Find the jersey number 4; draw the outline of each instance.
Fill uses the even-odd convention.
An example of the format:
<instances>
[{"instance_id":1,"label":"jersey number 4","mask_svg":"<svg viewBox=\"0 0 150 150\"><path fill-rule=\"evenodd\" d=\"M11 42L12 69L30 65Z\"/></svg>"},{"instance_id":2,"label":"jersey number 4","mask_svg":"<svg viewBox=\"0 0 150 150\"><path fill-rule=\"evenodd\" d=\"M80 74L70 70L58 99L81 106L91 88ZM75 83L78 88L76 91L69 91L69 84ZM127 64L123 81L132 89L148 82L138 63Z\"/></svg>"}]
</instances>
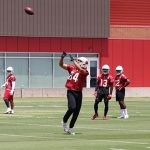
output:
<instances>
[{"instance_id":1,"label":"jersey number 4","mask_svg":"<svg viewBox=\"0 0 150 150\"><path fill-rule=\"evenodd\" d=\"M77 74L70 74L68 80L74 80L74 82L77 82L79 74L80 73L75 73Z\"/></svg>"}]
</instances>

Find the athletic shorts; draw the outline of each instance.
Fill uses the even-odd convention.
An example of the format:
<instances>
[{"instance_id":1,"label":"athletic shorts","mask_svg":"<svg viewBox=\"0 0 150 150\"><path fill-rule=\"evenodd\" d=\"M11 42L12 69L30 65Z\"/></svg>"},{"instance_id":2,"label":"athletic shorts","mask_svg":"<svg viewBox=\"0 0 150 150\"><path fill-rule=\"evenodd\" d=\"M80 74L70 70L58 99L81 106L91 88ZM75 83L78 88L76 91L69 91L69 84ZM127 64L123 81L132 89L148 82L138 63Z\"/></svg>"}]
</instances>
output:
<instances>
[{"instance_id":1,"label":"athletic shorts","mask_svg":"<svg viewBox=\"0 0 150 150\"><path fill-rule=\"evenodd\" d=\"M116 90L116 101L120 101L124 100L125 94L125 88L120 89L122 90Z\"/></svg>"},{"instance_id":2,"label":"athletic shorts","mask_svg":"<svg viewBox=\"0 0 150 150\"><path fill-rule=\"evenodd\" d=\"M109 94L109 89L107 89L103 87L99 87L97 91L96 101L102 102L103 98L105 103L107 101L109 100L107 98Z\"/></svg>"},{"instance_id":3,"label":"athletic shorts","mask_svg":"<svg viewBox=\"0 0 150 150\"><path fill-rule=\"evenodd\" d=\"M10 101L11 100L13 100L13 95L10 95L10 90L5 90L3 99L5 100L6 99Z\"/></svg>"}]
</instances>

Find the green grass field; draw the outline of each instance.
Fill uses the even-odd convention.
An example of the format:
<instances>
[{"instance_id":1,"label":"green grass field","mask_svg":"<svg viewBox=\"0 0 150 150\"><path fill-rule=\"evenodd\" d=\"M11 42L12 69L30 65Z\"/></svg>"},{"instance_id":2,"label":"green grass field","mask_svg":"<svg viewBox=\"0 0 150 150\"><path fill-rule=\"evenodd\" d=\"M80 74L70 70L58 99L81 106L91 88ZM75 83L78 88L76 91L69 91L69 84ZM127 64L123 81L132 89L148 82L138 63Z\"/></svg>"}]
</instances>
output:
<instances>
[{"instance_id":1,"label":"green grass field","mask_svg":"<svg viewBox=\"0 0 150 150\"><path fill-rule=\"evenodd\" d=\"M67 135L61 127L60 123L65 112L67 108L67 103L65 98L15 98L15 114L11 115L3 114L5 110L5 106L3 101L1 102L0 113L0 150L146 150L150 149L150 98L126 98L126 102L130 118L125 120L126 119L118 119L119 113L119 108L118 103L116 103L114 98L110 102L110 109L108 115L108 120L100 120L103 115L103 110L104 106L102 102L99 105L99 118L93 121L90 118L93 113L94 98L84 98L82 108L78 119L74 129L75 135Z\"/></svg>"}]
</instances>

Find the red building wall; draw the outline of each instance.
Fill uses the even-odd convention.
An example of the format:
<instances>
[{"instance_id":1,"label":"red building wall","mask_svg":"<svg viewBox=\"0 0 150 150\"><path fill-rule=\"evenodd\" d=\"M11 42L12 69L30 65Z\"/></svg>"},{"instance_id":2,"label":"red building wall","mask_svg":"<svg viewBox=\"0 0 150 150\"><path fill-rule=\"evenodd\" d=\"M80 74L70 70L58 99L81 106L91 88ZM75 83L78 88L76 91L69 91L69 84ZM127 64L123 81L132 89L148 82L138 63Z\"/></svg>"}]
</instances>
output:
<instances>
[{"instance_id":1,"label":"red building wall","mask_svg":"<svg viewBox=\"0 0 150 150\"><path fill-rule=\"evenodd\" d=\"M150 18L149 20L150 12L150 0L110 0L110 23L111 25L110 30L111 30L109 42L108 47L108 57L102 57L102 62L108 62L113 67L119 64L123 66L126 74L128 75L131 80L131 86L138 87L150 87L150 83L149 76L150 72L148 68L149 68L150 64L149 58L150 52L149 48L150 46L149 34L150 28ZM114 69L112 73L114 74Z\"/></svg>"},{"instance_id":2,"label":"red building wall","mask_svg":"<svg viewBox=\"0 0 150 150\"><path fill-rule=\"evenodd\" d=\"M150 18L149 20L150 12L150 0L110 0L110 15L111 13L110 19L111 17L110 21L111 25L150 25Z\"/></svg>"},{"instance_id":3,"label":"red building wall","mask_svg":"<svg viewBox=\"0 0 150 150\"><path fill-rule=\"evenodd\" d=\"M101 55L101 65L103 65L105 63L109 64L112 69L111 70L112 75L114 76L115 74L115 67L118 65L122 65L124 69L124 73L131 79L131 86L134 87L149 87L150 85L149 75L150 73L149 69L150 63L149 59L150 53L149 46L150 48L150 42L149 40L145 40L121 39L111 39L109 40L108 41L108 49L107 51L103 51Z\"/></svg>"},{"instance_id":4,"label":"red building wall","mask_svg":"<svg viewBox=\"0 0 150 150\"><path fill-rule=\"evenodd\" d=\"M22 37L0 37L0 52L60 52L65 50L70 52L91 53L89 52L96 53L100 52L102 48L104 48L107 44L107 39L101 39L83 38L45 38Z\"/></svg>"},{"instance_id":5,"label":"red building wall","mask_svg":"<svg viewBox=\"0 0 150 150\"><path fill-rule=\"evenodd\" d=\"M117 65L122 65L124 69L125 73L131 80L131 86L134 87L149 87L150 85L149 75L150 73L149 69L150 63L149 59L150 53L149 46L150 48L150 42L149 40L117 39L88 39L80 38L82 39L76 38L36 38L14 37L0 37L0 52L60 52L66 50L67 52L88 53L99 53L100 55L100 67L104 64L109 64L111 68L111 72L114 77L115 75L115 69Z\"/></svg>"}]
</instances>

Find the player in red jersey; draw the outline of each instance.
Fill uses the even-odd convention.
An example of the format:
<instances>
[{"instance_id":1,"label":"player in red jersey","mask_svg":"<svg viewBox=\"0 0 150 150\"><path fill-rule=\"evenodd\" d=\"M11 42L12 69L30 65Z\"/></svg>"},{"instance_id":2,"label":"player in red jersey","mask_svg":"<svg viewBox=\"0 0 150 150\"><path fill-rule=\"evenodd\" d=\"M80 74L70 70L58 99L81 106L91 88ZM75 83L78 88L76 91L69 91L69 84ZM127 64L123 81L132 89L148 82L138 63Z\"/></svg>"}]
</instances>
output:
<instances>
[{"instance_id":1,"label":"player in red jersey","mask_svg":"<svg viewBox=\"0 0 150 150\"><path fill-rule=\"evenodd\" d=\"M112 76L109 74L110 68L108 65L104 65L102 68L102 74L99 75L97 79L97 85L95 89L95 93L94 95L96 96L94 105L94 109L95 113L92 117L91 119L94 120L98 117L98 105L100 101L101 103L104 98L104 101L105 106L104 111L104 115L102 119L105 120L106 120L107 115L109 107L109 101L112 97L113 85L114 80Z\"/></svg>"},{"instance_id":2,"label":"player in red jersey","mask_svg":"<svg viewBox=\"0 0 150 150\"><path fill-rule=\"evenodd\" d=\"M5 87L5 91L4 94L3 99L7 107L7 109L5 113L6 114L13 114L14 112L14 102L13 100L14 96L15 84L16 78L13 74L13 68L11 67L9 67L5 70L7 71L7 75L6 82L1 86L4 87Z\"/></svg>"},{"instance_id":3,"label":"player in red jersey","mask_svg":"<svg viewBox=\"0 0 150 150\"><path fill-rule=\"evenodd\" d=\"M59 65L62 68L68 71L69 75L69 79L68 77L65 87L66 85L67 90L68 108L68 109L65 114L63 118L63 121L61 122L65 132L66 132L69 134L74 134L73 132L73 128L78 117L82 104L82 93L83 85L88 75L89 74L87 70L88 60L84 57L80 57L75 60L70 53L70 55L71 61L75 64L73 65L69 64L65 64L63 60L65 59L63 58L67 55L64 51L63 53L60 60ZM69 128L67 128L67 123L68 119L72 116L71 120L70 121Z\"/></svg>"},{"instance_id":4,"label":"player in red jersey","mask_svg":"<svg viewBox=\"0 0 150 150\"><path fill-rule=\"evenodd\" d=\"M117 66L116 69L115 85L116 91L116 102L117 100L120 106L120 110L121 116L117 118L121 118L125 119L129 117L128 114L126 106L124 101L125 95L125 87L129 85L130 84L130 80L123 74L123 70L122 66Z\"/></svg>"}]
</instances>

